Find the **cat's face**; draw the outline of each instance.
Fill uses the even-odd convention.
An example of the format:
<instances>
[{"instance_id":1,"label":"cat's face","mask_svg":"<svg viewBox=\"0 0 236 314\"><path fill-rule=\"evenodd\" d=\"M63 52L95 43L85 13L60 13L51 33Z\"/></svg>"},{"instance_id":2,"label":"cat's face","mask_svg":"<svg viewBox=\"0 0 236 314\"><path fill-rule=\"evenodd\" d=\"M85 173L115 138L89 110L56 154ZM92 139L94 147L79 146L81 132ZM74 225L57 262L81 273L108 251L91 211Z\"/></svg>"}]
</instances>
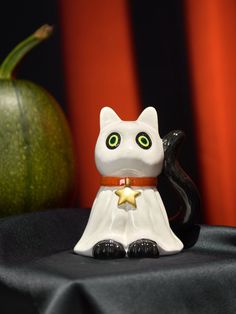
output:
<instances>
[{"instance_id":1,"label":"cat's face","mask_svg":"<svg viewBox=\"0 0 236 314\"><path fill-rule=\"evenodd\" d=\"M153 107L149 107L144 110L136 121L122 121L112 109L108 107L104 107L101 111L100 116L100 133L96 143L95 156L96 165L99 172L104 176L125 176L142 177L146 176L151 177L155 177L161 173L164 156L163 145L158 130L158 123L157 112Z\"/></svg>"}]
</instances>

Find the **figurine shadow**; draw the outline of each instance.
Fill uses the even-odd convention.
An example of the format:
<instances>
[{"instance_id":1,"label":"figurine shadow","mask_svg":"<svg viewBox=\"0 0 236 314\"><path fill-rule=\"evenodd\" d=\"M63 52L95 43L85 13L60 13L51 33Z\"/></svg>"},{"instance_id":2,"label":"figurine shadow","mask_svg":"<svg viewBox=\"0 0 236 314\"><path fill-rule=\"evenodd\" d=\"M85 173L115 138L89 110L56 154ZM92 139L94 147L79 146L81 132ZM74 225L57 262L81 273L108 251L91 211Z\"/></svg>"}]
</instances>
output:
<instances>
[{"instance_id":1,"label":"figurine shadow","mask_svg":"<svg viewBox=\"0 0 236 314\"><path fill-rule=\"evenodd\" d=\"M182 228L178 229L172 228L172 229L177 236L182 242L184 244L184 248L187 249L192 247L197 243L200 233L200 229L201 229L200 225L196 225L198 224L194 225L193 225L186 228Z\"/></svg>"}]
</instances>

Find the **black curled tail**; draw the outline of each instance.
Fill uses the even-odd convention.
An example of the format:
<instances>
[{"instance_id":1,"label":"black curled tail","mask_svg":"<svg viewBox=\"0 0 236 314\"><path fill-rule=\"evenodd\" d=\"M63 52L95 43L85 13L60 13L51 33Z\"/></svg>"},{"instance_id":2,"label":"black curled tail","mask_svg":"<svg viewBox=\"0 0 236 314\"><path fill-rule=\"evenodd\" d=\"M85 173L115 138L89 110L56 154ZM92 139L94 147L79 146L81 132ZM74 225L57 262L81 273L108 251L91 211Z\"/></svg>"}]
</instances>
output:
<instances>
[{"instance_id":1,"label":"black curled tail","mask_svg":"<svg viewBox=\"0 0 236 314\"><path fill-rule=\"evenodd\" d=\"M163 174L164 174L174 189L180 197L180 201L179 208L176 208L176 213L173 217L169 217L171 228L177 229L183 227L189 227L195 223L195 215L199 209L200 203L200 199L198 191L195 185L189 176L185 172L180 165L177 159L179 150L183 141L185 137L184 132L178 130L174 130L169 133L163 138L164 156Z\"/></svg>"}]
</instances>

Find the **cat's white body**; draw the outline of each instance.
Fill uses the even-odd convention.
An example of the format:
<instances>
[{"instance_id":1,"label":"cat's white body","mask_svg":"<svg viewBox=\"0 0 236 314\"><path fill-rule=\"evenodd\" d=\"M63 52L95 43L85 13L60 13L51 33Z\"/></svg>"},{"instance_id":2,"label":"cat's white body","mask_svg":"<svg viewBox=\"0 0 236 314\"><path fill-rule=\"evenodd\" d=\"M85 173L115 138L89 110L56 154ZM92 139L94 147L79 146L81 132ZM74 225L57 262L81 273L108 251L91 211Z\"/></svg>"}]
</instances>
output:
<instances>
[{"instance_id":1,"label":"cat's white body","mask_svg":"<svg viewBox=\"0 0 236 314\"><path fill-rule=\"evenodd\" d=\"M155 187L132 187L132 189L142 193L136 197L136 208L127 202L121 205L117 205L119 197L114 193L121 187L109 186L101 186L94 201L88 223L82 237L76 245L74 251L79 254L88 256L92 256L93 247L100 241L112 239L122 244L127 252L129 244L140 239L149 239L156 242L160 255L164 255L177 253L183 249L183 245L170 228L166 211L159 193ZM118 177L155 177L161 173L164 156L162 141L158 132L158 125L157 114L154 108L150 107L144 110L140 117L135 121L122 121L111 108L106 107L101 110L100 121L101 130L96 144L95 155L96 164L99 171L103 176ZM108 136L115 133L119 135L119 143L116 148L109 148L106 144ZM137 142L137 134L141 134L141 137L148 136L151 143L151 147L143 149ZM146 145L147 139L142 143Z\"/></svg>"}]
</instances>

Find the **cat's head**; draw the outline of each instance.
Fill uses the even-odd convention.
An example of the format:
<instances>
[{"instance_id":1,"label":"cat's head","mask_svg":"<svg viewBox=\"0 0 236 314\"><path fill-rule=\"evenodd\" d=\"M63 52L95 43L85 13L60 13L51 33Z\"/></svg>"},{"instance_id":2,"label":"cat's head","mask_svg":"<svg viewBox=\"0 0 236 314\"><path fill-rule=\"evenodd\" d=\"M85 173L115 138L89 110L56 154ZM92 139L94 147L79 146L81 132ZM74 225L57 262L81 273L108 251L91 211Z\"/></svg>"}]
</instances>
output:
<instances>
[{"instance_id":1,"label":"cat's head","mask_svg":"<svg viewBox=\"0 0 236 314\"><path fill-rule=\"evenodd\" d=\"M98 171L104 176L113 176L154 177L160 174L162 167L164 157L163 144L158 131L158 119L156 110L152 107L149 107L144 110L136 121L123 121L118 116L110 107L105 107L101 110L100 117L100 133L97 140L95 151L95 160Z\"/></svg>"}]
</instances>

